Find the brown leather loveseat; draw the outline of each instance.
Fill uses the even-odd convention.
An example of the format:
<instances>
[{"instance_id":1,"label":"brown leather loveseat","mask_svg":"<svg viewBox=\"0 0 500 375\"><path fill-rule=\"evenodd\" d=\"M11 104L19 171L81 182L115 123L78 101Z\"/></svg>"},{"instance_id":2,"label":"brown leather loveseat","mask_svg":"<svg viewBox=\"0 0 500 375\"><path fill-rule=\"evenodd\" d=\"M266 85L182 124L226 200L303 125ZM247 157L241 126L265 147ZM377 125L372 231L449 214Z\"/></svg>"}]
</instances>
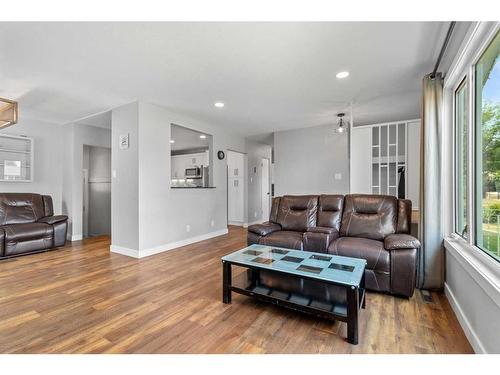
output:
<instances>
[{"instance_id":1,"label":"brown leather loveseat","mask_svg":"<svg viewBox=\"0 0 500 375\"><path fill-rule=\"evenodd\" d=\"M58 215L54 216L52 200L51 196L28 193L0 193L0 258L4 258L41 251L55 247L64 246L66 238L68 217L63 215Z\"/></svg>"},{"instance_id":2,"label":"brown leather loveseat","mask_svg":"<svg viewBox=\"0 0 500 375\"><path fill-rule=\"evenodd\" d=\"M415 285L417 258L417 252L420 247L420 242L410 234L411 214L411 201L398 199L392 196L355 194L351 195L287 196L273 198L273 202L269 222L249 226L247 244L260 244L366 259L365 281L367 289L409 297L413 295ZM265 274L269 282L276 284L280 282L275 275ZM301 289L308 286L303 285L308 280L302 280Z\"/></svg>"}]
</instances>

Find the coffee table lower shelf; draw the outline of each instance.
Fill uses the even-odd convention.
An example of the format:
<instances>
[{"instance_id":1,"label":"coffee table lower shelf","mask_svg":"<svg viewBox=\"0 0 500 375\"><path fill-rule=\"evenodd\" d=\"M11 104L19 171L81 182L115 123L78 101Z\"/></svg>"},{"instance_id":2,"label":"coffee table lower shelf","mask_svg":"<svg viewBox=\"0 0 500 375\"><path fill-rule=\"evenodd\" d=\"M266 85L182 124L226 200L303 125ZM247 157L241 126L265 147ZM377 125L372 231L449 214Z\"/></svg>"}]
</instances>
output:
<instances>
[{"instance_id":1,"label":"coffee table lower shelf","mask_svg":"<svg viewBox=\"0 0 500 375\"><path fill-rule=\"evenodd\" d=\"M245 286L239 286L246 284L239 281L233 284L231 279L231 264L223 261L223 302L227 304L231 302L231 292L249 296L265 302L313 315L324 319L333 320L338 320L347 323L348 333L347 341L354 345L358 344L358 317L360 308L365 308L365 299L364 276L363 279L362 288L350 287L346 286L346 297L347 302L326 302L314 299L304 295L270 288L253 282Z\"/></svg>"}]
</instances>

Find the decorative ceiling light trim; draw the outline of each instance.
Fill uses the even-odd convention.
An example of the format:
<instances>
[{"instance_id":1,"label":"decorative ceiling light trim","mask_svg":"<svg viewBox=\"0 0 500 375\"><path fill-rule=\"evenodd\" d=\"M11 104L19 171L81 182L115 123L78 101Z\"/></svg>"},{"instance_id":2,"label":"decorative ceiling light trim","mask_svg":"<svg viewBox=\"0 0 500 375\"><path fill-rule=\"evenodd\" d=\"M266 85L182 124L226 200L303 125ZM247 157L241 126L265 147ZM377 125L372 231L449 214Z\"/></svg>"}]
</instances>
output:
<instances>
[{"instance_id":1,"label":"decorative ceiling light trim","mask_svg":"<svg viewBox=\"0 0 500 375\"><path fill-rule=\"evenodd\" d=\"M12 125L16 124L18 119L18 103L14 101L3 98L0 98L0 129L3 129Z\"/></svg>"}]
</instances>

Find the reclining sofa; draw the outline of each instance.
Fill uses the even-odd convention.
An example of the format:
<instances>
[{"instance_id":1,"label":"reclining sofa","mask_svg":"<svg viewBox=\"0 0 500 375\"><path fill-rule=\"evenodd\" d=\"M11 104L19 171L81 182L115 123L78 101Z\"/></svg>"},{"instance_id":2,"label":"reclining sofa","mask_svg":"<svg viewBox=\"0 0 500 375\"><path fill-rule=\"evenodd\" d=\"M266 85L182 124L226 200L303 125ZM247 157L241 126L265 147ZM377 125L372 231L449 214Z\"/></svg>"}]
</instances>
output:
<instances>
[{"instance_id":1,"label":"reclining sofa","mask_svg":"<svg viewBox=\"0 0 500 375\"><path fill-rule=\"evenodd\" d=\"M367 289L411 298L414 292L416 278L417 256L420 243L416 238L410 235L411 215L411 201L399 199L393 196L352 194L354 195L338 195L284 196L273 198L269 222L249 226L247 244L257 244L366 259L367 263L365 271L365 281ZM285 282L287 290L295 289L302 293L307 288L309 294L318 294L327 299L329 294L336 292L332 289L320 290L324 287L309 280L298 280L266 272L261 272L261 282L277 288Z\"/></svg>"},{"instance_id":2,"label":"reclining sofa","mask_svg":"<svg viewBox=\"0 0 500 375\"><path fill-rule=\"evenodd\" d=\"M68 217L64 215L58 215L54 216L52 200L51 196L29 193L0 193L0 259L31 253L37 252L64 245L66 238Z\"/></svg>"}]
</instances>

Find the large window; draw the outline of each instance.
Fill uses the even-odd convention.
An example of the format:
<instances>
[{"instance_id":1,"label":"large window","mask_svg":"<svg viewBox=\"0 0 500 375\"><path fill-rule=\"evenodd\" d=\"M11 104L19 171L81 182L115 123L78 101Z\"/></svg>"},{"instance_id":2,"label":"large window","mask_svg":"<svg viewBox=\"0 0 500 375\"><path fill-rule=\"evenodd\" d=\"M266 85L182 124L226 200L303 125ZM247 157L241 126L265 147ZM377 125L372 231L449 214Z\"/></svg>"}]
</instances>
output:
<instances>
[{"instance_id":1,"label":"large window","mask_svg":"<svg viewBox=\"0 0 500 375\"><path fill-rule=\"evenodd\" d=\"M468 215L468 193L467 185L468 183L468 175L467 171L468 165L468 108L467 81L464 79L455 92L455 99L456 153L455 157L456 173L456 229L457 233L468 239L467 221Z\"/></svg>"},{"instance_id":2,"label":"large window","mask_svg":"<svg viewBox=\"0 0 500 375\"><path fill-rule=\"evenodd\" d=\"M500 63L498 57L500 53L500 34L497 34L475 66L475 140L476 144L475 161L475 179L476 183L475 192L475 213L476 231L475 241L476 245L500 261Z\"/></svg>"}]
</instances>

